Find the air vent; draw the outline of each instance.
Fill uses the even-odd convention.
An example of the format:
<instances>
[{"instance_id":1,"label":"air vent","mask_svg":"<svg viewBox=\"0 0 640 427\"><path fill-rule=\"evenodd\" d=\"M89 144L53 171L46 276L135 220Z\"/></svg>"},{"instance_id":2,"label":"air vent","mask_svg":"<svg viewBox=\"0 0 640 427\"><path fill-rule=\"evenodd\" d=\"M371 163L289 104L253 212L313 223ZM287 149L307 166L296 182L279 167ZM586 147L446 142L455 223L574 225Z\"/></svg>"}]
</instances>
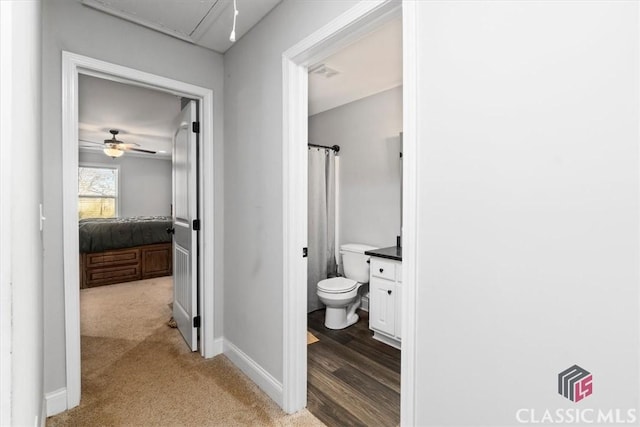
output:
<instances>
[{"instance_id":1,"label":"air vent","mask_svg":"<svg viewBox=\"0 0 640 427\"><path fill-rule=\"evenodd\" d=\"M328 79L340 73L336 70L329 67L324 64L319 64L314 66L309 69L309 73L318 75Z\"/></svg>"}]
</instances>

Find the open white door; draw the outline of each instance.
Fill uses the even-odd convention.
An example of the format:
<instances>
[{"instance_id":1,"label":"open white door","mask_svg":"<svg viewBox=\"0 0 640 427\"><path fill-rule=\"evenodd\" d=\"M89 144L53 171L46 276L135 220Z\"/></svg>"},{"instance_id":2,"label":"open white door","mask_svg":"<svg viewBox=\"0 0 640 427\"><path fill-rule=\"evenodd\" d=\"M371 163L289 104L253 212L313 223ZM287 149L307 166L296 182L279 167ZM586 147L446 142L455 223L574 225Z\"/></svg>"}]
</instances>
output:
<instances>
[{"instance_id":1,"label":"open white door","mask_svg":"<svg viewBox=\"0 0 640 427\"><path fill-rule=\"evenodd\" d=\"M198 282L197 253L197 231L200 227L197 223L197 135L194 131L193 123L197 122L196 107L195 101L190 101L183 109L179 117L178 124L174 139L173 156L173 226L174 230L173 247L173 271L174 289L173 316L182 335L192 351L196 351L198 344L198 329L199 325L197 291Z\"/></svg>"}]
</instances>

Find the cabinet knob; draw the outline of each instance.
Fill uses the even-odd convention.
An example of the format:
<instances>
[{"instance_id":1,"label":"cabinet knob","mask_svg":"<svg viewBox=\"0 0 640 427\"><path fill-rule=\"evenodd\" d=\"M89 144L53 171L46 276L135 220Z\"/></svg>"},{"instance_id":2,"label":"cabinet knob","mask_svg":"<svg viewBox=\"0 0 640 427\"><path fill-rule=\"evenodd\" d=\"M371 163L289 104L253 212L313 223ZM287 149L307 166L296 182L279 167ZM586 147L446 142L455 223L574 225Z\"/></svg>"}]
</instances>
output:
<instances>
[{"instance_id":1,"label":"cabinet knob","mask_svg":"<svg viewBox=\"0 0 640 427\"><path fill-rule=\"evenodd\" d=\"M384 269L382 268L380 268L379 271L381 273L383 273Z\"/></svg>"},{"instance_id":2,"label":"cabinet knob","mask_svg":"<svg viewBox=\"0 0 640 427\"><path fill-rule=\"evenodd\" d=\"M392 294L392 290L387 290L388 295L391 295Z\"/></svg>"}]
</instances>

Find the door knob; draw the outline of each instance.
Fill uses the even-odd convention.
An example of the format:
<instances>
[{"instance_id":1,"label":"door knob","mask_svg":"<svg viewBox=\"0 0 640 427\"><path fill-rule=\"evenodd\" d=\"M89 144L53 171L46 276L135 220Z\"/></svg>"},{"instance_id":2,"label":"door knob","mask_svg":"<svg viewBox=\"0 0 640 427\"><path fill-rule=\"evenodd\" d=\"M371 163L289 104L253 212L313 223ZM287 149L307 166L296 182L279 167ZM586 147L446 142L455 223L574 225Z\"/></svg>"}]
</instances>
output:
<instances>
[{"instance_id":1,"label":"door knob","mask_svg":"<svg viewBox=\"0 0 640 427\"><path fill-rule=\"evenodd\" d=\"M382 268L380 268L379 271L381 273L383 273L384 269Z\"/></svg>"},{"instance_id":2,"label":"door knob","mask_svg":"<svg viewBox=\"0 0 640 427\"><path fill-rule=\"evenodd\" d=\"M387 290L388 295L391 295L392 294L392 290Z\"/></svg>"},{"instance_id":3,"label":"door knob","mask_svg":"<svg viewBox=\"0 0 640 427\"><path fill-rule=\"evenodd\" d=\"M173 227L169 227L171 228L167 228L166 231L169 234L175 234L175 228Z\"/></svg>"}]
</instances>

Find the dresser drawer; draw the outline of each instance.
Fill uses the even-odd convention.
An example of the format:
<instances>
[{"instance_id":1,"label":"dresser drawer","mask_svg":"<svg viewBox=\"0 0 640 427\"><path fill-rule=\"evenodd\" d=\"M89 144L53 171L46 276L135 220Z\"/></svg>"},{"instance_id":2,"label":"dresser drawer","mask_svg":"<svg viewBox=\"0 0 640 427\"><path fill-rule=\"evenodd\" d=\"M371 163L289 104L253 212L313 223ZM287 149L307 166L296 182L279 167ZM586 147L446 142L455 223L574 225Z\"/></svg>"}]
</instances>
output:
<instances>
[{"instance_id":1,"label":"dresser drawer","mask_svg":"<svg viewBox=\"0 0 640 427\"><path fill-rule=\"evenodd\" d=\"M124 249L86 254L86 267L88 268L110 266L140 263L140 250L137 248L133 249Z\"/></svg>"},{"instance_id":2,"label":"dresser drawer","mask_svg":"<svg viewBox=\"0 0 640 427\"><path fill-rule=\"evenodd\" d=\"M106 284L125 282L135 280L141 280L141 275L140 264L133 264L110 267L106 267L90 268L86 270L85 287L91 287Z\"/></svg>"},{"instance_id":3,"label":"dresser drawer","mask_svg":"<svg viewBox=\"0 0 640 427\"><path fill-rule=\"evenodd\" d=\"M382 278L390 280L395 280L395 263L383 260L383 259L372 257L370 262L371 274L373 276Z\"/></svg>"}]
</instances>

